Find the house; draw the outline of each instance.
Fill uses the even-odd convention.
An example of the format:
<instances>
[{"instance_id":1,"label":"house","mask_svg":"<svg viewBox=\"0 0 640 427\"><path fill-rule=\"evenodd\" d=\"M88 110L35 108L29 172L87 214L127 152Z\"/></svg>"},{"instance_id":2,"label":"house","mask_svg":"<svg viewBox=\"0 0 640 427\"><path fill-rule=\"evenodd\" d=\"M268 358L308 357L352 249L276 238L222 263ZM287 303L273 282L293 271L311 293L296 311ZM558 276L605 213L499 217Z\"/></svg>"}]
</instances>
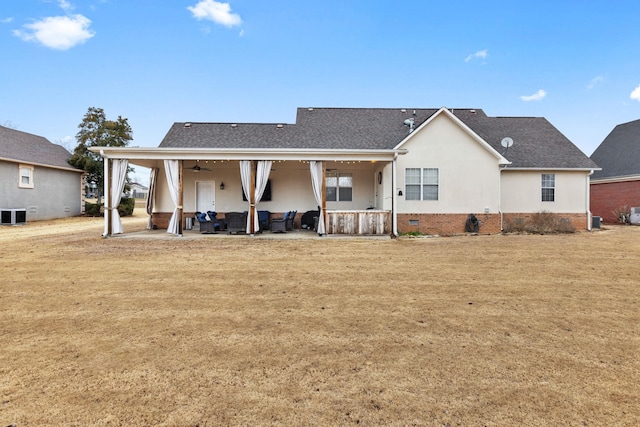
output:
<instances>
[{"instance_id":1,"label":"house","mask_svg":"<svg viewBox=\"0 0 640 427\"><path fill-rule=\"evenodd\" d=\"M80 215L82 211L83 171L73 167L66 162L71 155L64 147L52 143L43 137L0 126L0 209L15 209L26 210L26 221L59 218Z\"/></svg>"},{"instance_id":2,"label":"house","mask_svg":"<svg viewBox=\"0 0 640 427\"><path fill-rule=\"evenodd\" d=\"M129 185L129 190L126 194L127 197L142 199L146 198L148 193L148 187L136 182L131 182Z\"/></svg>"},{"instance_id":3,"label":"house","mask_svg":"<svg viewBox=\"0 0 640 427\"><path fill-rule=\"evenodd\" d=\"M509 221L519 221L536 212L549 211L560 215L579 229L590 229L589 178L597 166L544 118L520 117L489 117L481 109L345 108L298 108L295 123L175 123L157 148L102 148L102 154L119 170L126 170L122 163L129 162L152 169L148 210L153 225L180 235L185 218L197 211L217 210L220 219L227 212L248 210L247 233L256 232L258 222L255 211L268 210L276 217L289 210L303 212L320 208L318 230L319 234L394 234L416 232L427 234L455 234L465 232L465 220L472 212L480 221L480 233L499 233ZM260 200L268 183L270 190L270 201ZM106 225L114 219L105 218Z\"/></svg>"},{"instance_id":4,"label":"house","mask_svg":"<svg viewBox=\"0 0 640 427\"><path fill-rule=\"evenodd\" d=\"M604 222L611 223L618 223L618 211L625 211L624 207L640 207L640 119L626 123L617 125L592 154L591 158L601 169L593 174L591 181L591 202L593 214L601 217Z\"/></svg>"}]
</instances>

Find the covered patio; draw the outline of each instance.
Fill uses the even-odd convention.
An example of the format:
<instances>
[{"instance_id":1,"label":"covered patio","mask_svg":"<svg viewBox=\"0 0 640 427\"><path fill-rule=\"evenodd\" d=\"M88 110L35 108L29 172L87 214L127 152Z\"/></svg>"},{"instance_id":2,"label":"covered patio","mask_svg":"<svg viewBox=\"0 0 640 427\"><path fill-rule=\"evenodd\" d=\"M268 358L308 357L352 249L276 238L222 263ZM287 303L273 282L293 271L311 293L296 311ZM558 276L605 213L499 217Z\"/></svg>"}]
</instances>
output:
<instances>
[{"instance_id":1,"label":"covered patio","mask_svg":"<svg viewBox=\"0 0 640 427\"><path fill-rule=\"evenodd\" d=\"M396 158L405 150L342 150L272 149L156 148L102 147L90 149L104 157L105 218L104 237L125 233L117 211L125 181L125 173L129 165L147 167L151 172L146 210L149 217L147 229L155 233L160 229L171 235L182 236L196 232L198 226L194 223L194 230L186 230L187 218L194 218L196 212L215 211L221 219L229 212L247 212L247 222L243 234L253 236L267 236L268 232L260 233L258 211L268 211L273 219L293 210L298 212L296 226L300 228L300 216L306 211L319 210L316 233L304 230L303 233L319 236L334 235L397 235L395 207L396 203Z\"/></svg>"}]
</instances>

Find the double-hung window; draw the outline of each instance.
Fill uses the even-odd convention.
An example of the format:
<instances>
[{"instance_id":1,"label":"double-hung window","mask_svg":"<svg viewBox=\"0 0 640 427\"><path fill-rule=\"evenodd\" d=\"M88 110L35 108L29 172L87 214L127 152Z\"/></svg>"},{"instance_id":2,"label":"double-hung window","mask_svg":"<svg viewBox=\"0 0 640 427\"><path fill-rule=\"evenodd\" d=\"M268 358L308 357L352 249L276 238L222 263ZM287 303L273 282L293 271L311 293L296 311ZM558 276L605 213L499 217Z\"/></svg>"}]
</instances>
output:
<instances>
[{"instance_id":1,"label":"double-hung window","mask_svg":"<svg viewBox=\"0 0 640 427\"><path fill-rule=\"evenodd\" d=\"M405 171L405 200L438 200L439 186L439 170L436 168L407 168Z\"/></svg>"},{"instance_id":2,"label":"double-hung window","mask_svg":"<svg viewBox=\"0 0 640 427\"><path fill-rule=\"evenodd\" d=\"M326 179L326 201L348 202L352 201L353 185L353 181L352 174L348 173L328 173Z\"/></svg>"},{"instance_id":3,"label":"double-hung window","mask_svg":"<svg viewBox=\"0 0 640 427\"><path fill-rule=\"evenodd\" d=\"M542 199L541 197L542 202L555 202L555 174L542 174L541 183L541 193Z\"/></svg>"},{"instance_id":4,"label":"double-hung window","mask_svg":"<svg viewBox=\"0 0 640 427\"><path fill-rule=\"evenodd\" d=\"M20 164L18 168L19 172L18 181L18 188L34 188L33 174L34 170L34 166Z\"/></svg>"}]
</instances>

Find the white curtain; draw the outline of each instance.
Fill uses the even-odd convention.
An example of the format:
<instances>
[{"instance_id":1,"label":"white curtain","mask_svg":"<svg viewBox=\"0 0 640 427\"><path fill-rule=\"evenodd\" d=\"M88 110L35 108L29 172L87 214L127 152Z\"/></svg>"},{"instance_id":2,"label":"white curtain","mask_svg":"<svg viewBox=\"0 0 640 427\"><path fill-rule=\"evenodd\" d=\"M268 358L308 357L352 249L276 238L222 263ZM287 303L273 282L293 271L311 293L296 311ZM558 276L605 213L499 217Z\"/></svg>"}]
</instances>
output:
<instances>
[{"instance_id":1,"label":"white curtain","mask_svg":"<svg viewBox=\"0 0 640 427\"><path fill-rule=\"evenodd\" d=\"M250 191L251 171L251 161L241 161L239 162L241 177L241 181L244 194L246 199L250 201L251 200L249 192ZM247 216L246 233L248 234L251 232L250 227L250 223L251 219L248 214Z\"/></svg>"},{"instance_id":2,"label":"white curtain","mask_svg":"<svg viewBox=\"0 0 640 427\"><path fill-rule=\"evenodd\" d=\"M156 188L156 184L158 172L158 168L152 168L150 173L150 177L149 190L147 195L146 206L146 213L149 215L147 229L152 229L153 225L152 219L152 215L155 201Z\"/></svg>"},{"instance_id":3,"label":"white curtain","mask_svg":"<svg viewBox=\"0 0 640 427\"><path fill-rule=\"evenodd\" d=\"M326 234L325 228L324 217L324 212L322 208L322 204L323 196L322 194L323 166L321 161L310 161L310 168L312 183L313 190L316 201L318 203L319 209L318 227L317 232L318 234L322 235Z\"/></svg>"},{"instance_id":4,"label":"white curtain","mask_svg":"<svg viewBox=\"0 0 640 427\"><path fill-rule=\"evenodd\" d=\"M109 199L109 204L111 227L112 234L119 234L123 233L123 228L119 213L117 209L120 203L122 194L124 188L128 166L128 160L124 159L114 159L112 162L112 169L110 183L110 191L111 195ZM108 232L108 224L105 222L105 236Z\"/></svg>"},{"instance_id":5,"label":"white curtain","mask_svg":"<svg viewBox=\"0 0 640 427\"><path fill-rule=\"evenodd\" d=\"M256 206L261 199L264 193L267 183L271 169L272 161L258 161L257 166L256 180L255 195L255 202ZM258 210L254 208L254 224L256 228L259 226L259 219Z\"/></svg>"},{"instance_id":6,"label":"white curtain","mask_svg":"<svg viewBox=\"0 0 640 427\"><path fill-rule=\"evenodd\" d=\"M178 202L179 198L179 164L178 160L164 160L165 172L169 189L170 196L174 204L174 210L168 225L167 233L175 234L179 234Z\"/></svg>"}]
</instances>

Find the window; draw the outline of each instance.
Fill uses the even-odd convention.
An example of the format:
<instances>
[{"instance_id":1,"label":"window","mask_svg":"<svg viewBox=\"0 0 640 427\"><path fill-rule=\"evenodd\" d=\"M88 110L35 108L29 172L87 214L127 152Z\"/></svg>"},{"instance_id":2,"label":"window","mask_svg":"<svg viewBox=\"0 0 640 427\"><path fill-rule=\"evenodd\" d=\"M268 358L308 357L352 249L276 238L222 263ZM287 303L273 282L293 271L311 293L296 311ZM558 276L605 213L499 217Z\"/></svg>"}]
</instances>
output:
<instances>
[{"instance_id":1,"label":"window","mask_svg":"<svg viewBox=\"0 0 640 427\"><path fill-rule=\"evenodd\" d=\"M24 165L20 164L18 170L19 168L18 187L21 188L34 188L33 176L34 166Z\"/></svg>"},{"instance_id":2,"label":"window","mask_svg":"<svg viewBox=\"0 0 640 427\"><path fill-rule=\"evenodd\" d=\"M352 201L352 174L340 173L328 173L326 179L326 201Z\"/></svg>"},{"instance_id":3,"label":"window","mask_svg":"<svg viewBox=\"0 0 640 427\"><path fill-rule=\"evenodd\" d=\"M542 174L541 185L542 202L551 202L555 201L555 174Z\"/></svg>"},{"instance_id":4,"label":"window","mask_svg":"<svg viewBox=\"0 0 640 427\"><path fill-rule=\"evenodd\" d=\"M438 200L439 186L439 169L435 168L407 168L405 171L405 200Z\"/></svg>"}]
</instances>

